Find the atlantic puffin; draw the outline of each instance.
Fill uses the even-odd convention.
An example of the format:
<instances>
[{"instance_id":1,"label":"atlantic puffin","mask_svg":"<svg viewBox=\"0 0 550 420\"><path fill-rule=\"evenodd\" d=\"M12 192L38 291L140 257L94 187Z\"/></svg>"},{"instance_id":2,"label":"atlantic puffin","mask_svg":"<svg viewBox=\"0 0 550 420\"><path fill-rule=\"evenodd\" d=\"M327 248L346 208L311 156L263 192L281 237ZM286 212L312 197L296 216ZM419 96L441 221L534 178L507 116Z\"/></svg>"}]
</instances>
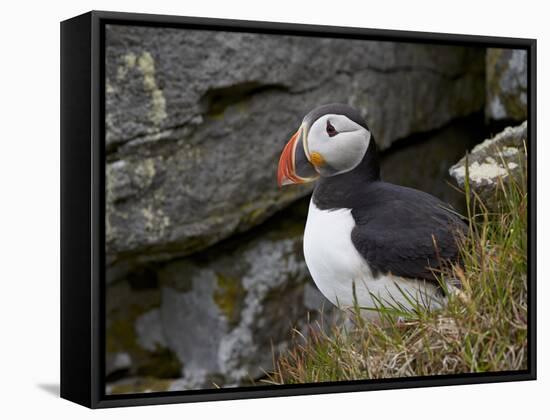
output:
<instances>
[{"instance_id":1,"label":"atlantic puffin","mask_svg":"<svg viewBox=\"0 0 550 420\"><path fill-rule=\"evenodd\" d=\"M382 305L413 312L420 305L429 309L440 308L445 305L449 289L438 280L436 273L444 261L459 262L458 238L466 231L466 225L449 206L430 194L414 189L381 181L379 160L374 137L359 111L347 105L335 103L315 108L304 117L299 128L284 147L279 161L277 178L279 186L317 181L310 202L303 240L303 248L306 265L317 287L330 302L341 308L360 307L363 316L378 318L377 309ZM448 287L456 288L456 283L449 281Z\"/></svg>"}]
</instances>

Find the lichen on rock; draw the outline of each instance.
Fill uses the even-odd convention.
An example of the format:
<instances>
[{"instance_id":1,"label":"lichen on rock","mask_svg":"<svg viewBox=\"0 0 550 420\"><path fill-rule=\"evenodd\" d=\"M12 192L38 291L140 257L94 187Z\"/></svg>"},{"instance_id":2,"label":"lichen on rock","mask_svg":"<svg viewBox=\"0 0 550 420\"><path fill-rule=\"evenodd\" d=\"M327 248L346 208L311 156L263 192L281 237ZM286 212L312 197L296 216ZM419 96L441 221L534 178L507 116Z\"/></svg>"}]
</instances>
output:
<instances>
[{"instance_id":1,"label":"lichen on rock","mask_svg":"<svg viewBox=\"0 0 550 420\"><path fill-rule=\"evenodd\" d=\"M151 96L151 108L149 112L149 117L153 123L157 126L167 117L166 106L166 100L161 89L158 86L155 77L155 64L152 55L146 51L141 54L137 60L137 65L143 76L143 86L147 90Z\"/></svg>"},{"instance_id":2,"label":"lichen on rock","mask_svg":"<svg viewBox=\"0 0 550 420\"><path fill-rule=\"evenodd\" d=\"M231 327L237 325L240 321L240 312L242 308L243 302L246 295L246 291L242 285L240 279L230 277L221 273L217 273L217 289L214 291L213 298L217 305L228 321Z\"/></svg>"},{"instance_id":3,"label":"lichen on rock","mask_svg":"<svg viewBox=\"0 0 550 420\"><path fill-rule=\"evenodd\" d=\"M526 120L520 126L508 127L490 139L487 139L473 148L471 152L450 168L449 172L460 187L464 187L467 171L470 179L470 187L485 199L491 199L500 179L505 181L510 176L519 176L526 162L527 122ZM468 162L468 171L465 169Z\"/></svg>"},{"instance_id":4,"label":"lichen on rock","mask_svg":"<svg viewBox=\"0 0 550 420\"><path fill-rule=\"evenodd\" d=\"M469 179L475 184L480 184L485 182L491 185L497 182L498 179L508 176L509 172L519 166L513 162L503 162L505 161L498 162L492 157L488 156L481 162L475 161L468 166L469 174ZM454 171L454 176L461 179L464 179L466 175L466 166L461 166Z\"/></svg>"}]
</instances>

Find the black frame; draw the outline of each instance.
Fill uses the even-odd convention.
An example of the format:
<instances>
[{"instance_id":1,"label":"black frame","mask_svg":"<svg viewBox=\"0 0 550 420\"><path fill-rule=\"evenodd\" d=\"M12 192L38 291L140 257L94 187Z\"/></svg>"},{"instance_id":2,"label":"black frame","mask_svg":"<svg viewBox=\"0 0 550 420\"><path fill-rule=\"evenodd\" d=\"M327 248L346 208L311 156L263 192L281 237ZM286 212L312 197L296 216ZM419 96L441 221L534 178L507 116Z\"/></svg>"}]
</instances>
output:
<instances>
[{"instance_id":1,"label":"black frame","mask_svg":"<svg viewBox=\"0 0 550 420\"><path fill-rule=\"evenodd\" d=\"M250 21L93 11L61 22L61 397L91 408L95 408L313 394L529 380L536 379L536 100L536 40L512 38L341 27ZM105 24L149 26L330 37L455 45L482 45L488 47L525 49L528 55L528 118L529 200L528 219L529 231L528 254L529 261L528 284L528 369L524 371L464 374L392 379L252 387L244 388L163 392L140 394L105 395L105 290L104 286L105 178L104 144L105 126L104 110L105 58L104 32Z\"/></svg>"}]
</instances>

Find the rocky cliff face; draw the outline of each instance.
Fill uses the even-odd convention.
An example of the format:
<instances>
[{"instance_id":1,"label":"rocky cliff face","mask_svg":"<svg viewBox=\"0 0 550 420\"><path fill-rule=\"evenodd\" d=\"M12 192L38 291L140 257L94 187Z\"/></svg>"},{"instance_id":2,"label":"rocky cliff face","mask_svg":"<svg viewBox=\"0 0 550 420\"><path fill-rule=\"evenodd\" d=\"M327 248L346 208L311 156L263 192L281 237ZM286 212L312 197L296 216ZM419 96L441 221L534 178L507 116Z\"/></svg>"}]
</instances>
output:
<instances>
[{"instance_id":1,"label":"rocky cliff face","mask_svg":"<svg viewBox=\"0 0 550 420\"><path fill-rule=\"evenodd\" d=\"M527 118L527 52L523 50L503 49L488 49L486 58L487 62L486 66L487 70L486 75L487 79L486 88L487 92L486 115L489 119L496 120L507 120L522 121Z\"/></svg>"},{"instance_id":2,"label":"rocky cliff face","mask_svg":"<svg viewBox=\"0 0 550 420\"><path fill-rule=\"evenodd\" d=\"M237 385L258 379L271 365L272 352L284 350L292 327L301 328L309 317L314 321L319 308L325 307L326 316L332 316L331 307L313 286L302 257L301 240L310 186L279 190L276 185L276 165L283 146L311 107L330 102L346 102L358 108L365 116L381 149L387 149L396 141L441 127L457 118L482 110L485 102L485 49L315 38L119 26L107 26L106 36L106 172L107 324L107 373L113 378L122 375L157 378L119 383L108 391L123 392ZM409 160L403 151L390 159L400 167ZM440 148L429 148L439 155ZM455 144L452 161L456 161Z\"/></svg>"},{"instance_id":3,"label":"rocky cliff face","mask_svg":"<svg viewBox=\"0 0 550 420\"><path fill-rule=\"evenodd\" d=\"M293 329L306 331L306 322L326 321L338 315L310 280L302 254L303 221L307 213L307 202L302 200L254 230L210 247L208 251L156 265L149 265L110 285L107 295L107 375L122 371L133 377L155 377L155 381L123 381L110 388L111 392L130 392L161 386L165 389L192 389L245 384L260 378L271 365L273 357L286 349Z\"/></svg>"},{"instance_id":4,"label":"rocky cliff face","mask_svg":"<svg viewBox=\"0 0 550 420\"><path fill-rule=\"evenodd\" d=\"M108 26L106 46L107 194L107 250L109 263L166 259L193 253L235 233L247 230L310 191L310 187L277 190L274 176L279 155L285 143L310 109L320 104L341 101L357 107L365 114L381 149L410 134L438 128L452 119L481 109L484 102L484 49L347 40L150 28Z\"/></svg>"}]
</instances>

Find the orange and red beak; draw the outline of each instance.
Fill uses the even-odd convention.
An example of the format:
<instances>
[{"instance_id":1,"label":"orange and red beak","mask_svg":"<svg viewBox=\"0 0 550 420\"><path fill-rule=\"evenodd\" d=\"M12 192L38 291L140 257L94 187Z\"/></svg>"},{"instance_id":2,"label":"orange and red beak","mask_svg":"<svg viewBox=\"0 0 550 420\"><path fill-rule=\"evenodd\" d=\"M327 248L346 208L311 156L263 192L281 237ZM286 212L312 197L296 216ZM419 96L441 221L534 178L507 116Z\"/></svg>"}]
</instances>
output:
<instances>
[{"instance_id":1,"label":"orange and red beak","mask_svg":"<svg viewBox=\"0 0 550 420\"><path fill-rule=\"evenodd\" d=\"M285 146L280 157L278 168L277 177L279 187L290 184L300 184L313 181L318 178L318 173L307 157L304 145L304 128L302 125L299 130L294 134Z\"/></svg>"}]
</instances>

